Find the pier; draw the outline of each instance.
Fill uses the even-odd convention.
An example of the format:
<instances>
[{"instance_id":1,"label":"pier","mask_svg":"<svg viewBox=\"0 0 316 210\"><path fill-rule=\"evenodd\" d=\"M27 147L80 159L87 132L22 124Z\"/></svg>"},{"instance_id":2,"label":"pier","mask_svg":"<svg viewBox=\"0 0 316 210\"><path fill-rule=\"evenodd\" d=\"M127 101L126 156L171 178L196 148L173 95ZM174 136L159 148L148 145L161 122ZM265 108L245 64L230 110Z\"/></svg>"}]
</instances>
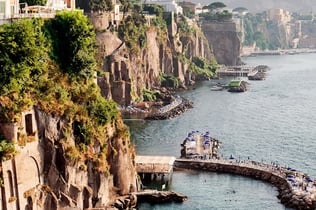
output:
<instances>
[{"instance_id":1,"label":"pier","mask_svg":"<svg viewBox=\"0 0 316 210\"><path fill-rule=\"evenodd\" d=\"M227 173L240 175L262 180L270 183L277 187L279 191L278 199L286 206L297 209L316 209L316 180L313 180L305 174L294 169L282 167L275 164L268 164L261 162L246 160L248 161L243 161L232 159L227 160L221 159L210 159L206 160L192 159L176 159L174 164L176 169L186 169L207 171L214 172Z\"/></svg>"},{"instance_id":2,"label":"pier","mask_svg":"<svg viewBox=\"0 0 316 210\"><path fill-rule=\"evenodd\" d=\"M227 77L248 77L249 80L261 80L265 79L265 75L269 67L265 65L259 65L257 66L226 66L219 69L216 72L218 78Z\"/></svg>"},{"instance_id":3,"label":"pier","mask_svg":"<svg viewBox=\"0 0 316 210\"><path fill-rule=\"evenodd\" d=\"M217 77L221 78L222 77L228 77L226 76L235 77L247 77L249 72L250 74L254 69L256 67L250 66L226 66L221 68L216 71Z\"/></svg>"},{"instance_id":4,"label":"pier","mask_svg":"<svg viewBox=\"0 0 316 210\"><path fill-rule=\"evenodd\" d=\"M173 166L176 158L172 156L142 156L138 155L135 159L136 166L136 170L141 179L142 183L146 184L151 182L154 181L160 181L162 184L161 189L162 187L162 190L167 187L172 178Z\"/></svg>"}]
</instances>

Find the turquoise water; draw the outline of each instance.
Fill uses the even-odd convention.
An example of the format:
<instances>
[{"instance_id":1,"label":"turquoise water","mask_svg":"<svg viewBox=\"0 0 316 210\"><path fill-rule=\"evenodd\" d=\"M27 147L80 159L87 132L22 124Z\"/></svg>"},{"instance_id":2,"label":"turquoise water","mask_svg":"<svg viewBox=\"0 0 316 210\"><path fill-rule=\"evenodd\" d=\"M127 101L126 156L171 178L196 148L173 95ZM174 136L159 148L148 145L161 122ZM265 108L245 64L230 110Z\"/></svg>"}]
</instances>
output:
<instances>
[{"instance_id":1,"label":"turquoise water","mask_svg":"<svg viewBox=\"0 0 316 210\"><path fill-rule=\"evenodd\" d=\"M252 65L266 64L272 69L268 73L267 79L263 81L249 81L250 85L248 91L244 93L231 93L224 91L210 91L211 86L219 81L206 81L198 85L195 89L180 93L182 95L194 101L194 108L174 119L163 121L135 121L128 123L131 129L132 139L136 146L137 153L144 155L165 155L180 156L180 145L190 130L210 131L212 136L222 141L223 145L221 152L224 157L229 157L231 154L242 159L250 158L257 161L274 162L303 171L316 178L316 129L314 129L316 122L316 54L301 54L299 55L271 56L254 57L243 59L247 64ZM173 176L172 189L189 196L189 200L181 204L154 205L142 204L139 208L140 210L151 209L247 209L286 209L276 197L277 189L267 183L243 177L224 174L210 173L195 173L175 172Z\"/></svg>"}]
</instances>

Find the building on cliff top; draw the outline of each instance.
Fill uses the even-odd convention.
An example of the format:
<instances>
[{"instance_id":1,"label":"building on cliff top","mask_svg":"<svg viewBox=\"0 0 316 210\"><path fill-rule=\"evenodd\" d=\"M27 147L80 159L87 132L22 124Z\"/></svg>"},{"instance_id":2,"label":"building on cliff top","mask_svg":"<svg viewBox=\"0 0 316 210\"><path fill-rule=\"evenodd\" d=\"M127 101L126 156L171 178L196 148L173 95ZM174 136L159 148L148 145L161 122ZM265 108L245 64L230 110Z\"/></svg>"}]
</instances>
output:
<instances>
[{"instance_id":1,"label":"building on cliff top","mask_svg":"<svg viewBox=\"0 0 316 210\"><path fill-rule=\"evenodd\" d=\"M28 6L27 3L22 2L21 4L19 0L0 0L0 24L6 23L11 21L12 19L27 18L39 17L46 18L52 18L55 16L55 12L58 10L71 9L75 9L75 0L47 0L46 5L44 6L36 5Z\"/></svg>"}]
</instances>

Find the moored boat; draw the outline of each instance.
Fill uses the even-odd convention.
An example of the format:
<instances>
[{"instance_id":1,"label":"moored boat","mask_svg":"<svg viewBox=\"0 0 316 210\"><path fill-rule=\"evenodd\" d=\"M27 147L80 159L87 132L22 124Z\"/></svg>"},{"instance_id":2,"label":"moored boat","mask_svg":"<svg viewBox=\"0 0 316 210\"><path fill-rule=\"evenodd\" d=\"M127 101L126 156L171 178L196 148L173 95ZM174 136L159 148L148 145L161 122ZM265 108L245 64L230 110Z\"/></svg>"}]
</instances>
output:
<instances>
[{"instance_id":1,"label":"moored boat","mask_svg":"<svg viewBox=\"0 0 316 210\"><path fill-rule=\"evenodd\" d=\"M231 80L228 86L228 91L231 92L245 92L247 89L247 84L248 84L247 82L240 79L234 79L232 80Z\"/></svg>"}]
</instances>

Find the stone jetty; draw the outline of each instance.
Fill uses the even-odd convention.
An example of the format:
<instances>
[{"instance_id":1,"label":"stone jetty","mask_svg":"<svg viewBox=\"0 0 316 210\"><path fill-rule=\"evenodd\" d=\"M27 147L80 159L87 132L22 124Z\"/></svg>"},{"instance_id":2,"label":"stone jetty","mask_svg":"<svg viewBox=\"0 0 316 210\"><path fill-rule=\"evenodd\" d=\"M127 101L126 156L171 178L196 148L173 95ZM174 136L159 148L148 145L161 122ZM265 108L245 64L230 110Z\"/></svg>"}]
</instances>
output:
<instances>
[{"instance_id":1,"label":"stone jetty","mask_svg":"<svg viewBox=\"0 0 316 210\"><path fill-rule=\"evenodd\" d=\"M184 98L178 97L171 103L167 105L162 107L155 113L146 117L145 120L163 120L173 118L181 114L187 110L193 107L193 102L189 100Z\"/></svg>"},{"instance_id":2,"label":"stone jetty","mask_svg":"<svg viewBox=\"0 0 316 210\"><path fill-rule=\"evenodd\" d=\"M250 177L268 182L272 184L278 188L279 192L278 198L280 199L281 203L288 207L296 209L316 209L316 180L312 180L308 175L291 168L287 168L274 164L268 164L249 160L245 161L241 161L233 159L228 160L220 159L199 160L197 159L176 159L175 164L174 162L175 169L182 169L201 170L206 171L227 173L241 175Z\"/></svg>"}]
</instances>

